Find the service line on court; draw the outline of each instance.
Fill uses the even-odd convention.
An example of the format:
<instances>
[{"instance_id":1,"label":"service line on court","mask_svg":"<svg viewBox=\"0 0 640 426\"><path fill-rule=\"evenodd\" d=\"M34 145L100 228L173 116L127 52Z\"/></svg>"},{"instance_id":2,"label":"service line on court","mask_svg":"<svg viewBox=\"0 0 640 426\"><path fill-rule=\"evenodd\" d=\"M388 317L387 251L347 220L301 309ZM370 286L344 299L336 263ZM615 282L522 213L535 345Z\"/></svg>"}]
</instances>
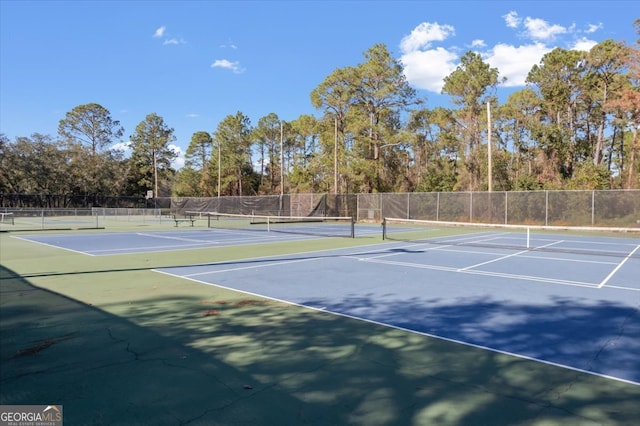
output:
<instances>
[{"instance_id":1,"label":"service line on court","mask_svg":"<svg viewBox=\"0 0 640 426\"><path fill-rule=\"evenodd\" d=\"M521 255L530 251L530 249L526 249L512 254L503 256L487 261L483 262L463 268L461 268L457 271L462 272L481 266L492 263L512 257ZM536 249L539 249L549 247L553 245L558 244L564 241L560 240L541 246Z\"/></svg>"},{"instance_id":2,"label":"service line on court","mask_svg":"<svg viewBox=\"0 0 640 426\"><path fill-rule=\"evenodd\" d=\"M239 267L223 269L212 271L208 271L191 274L181 275L188 278L198 276L215 274L227 272L231 272L245 270L277 266L288 264L305 262L318 260L322 258L314 257L292 260L278 261L268 264L256 265Z\"/></svg>"},{"instance_id":3,"label":"service line on court","mask_svg":"<svg viewBox=\"0 0 640 426\"><path fill-rule=\"evenodd\" d=\"M478 275L501 278L517 279L542 283L548 283L562 285L574 286L592 288L598 288L598 284L585 282L557 279L532 276L527 275L513 274L474 270L434 265L410 263L411 262L399 262L379 259L367 258L360 258L359 261L408 267L424 269L437 270L458 273Z\"/></svg>"},{"instance_id":4,"label":"service line on court","mask_svg":"<svg viewBox=\"0 0 640 426\"><path fill-rule=\"evenodd\" d=\"M202 243L209 242L209 240L196 239L190 238L170 236L158 234L144 233L136 233L135 235L152 238L171 240L186 242L197 243Z\"/></svg>"},{"instance_id":5,"label":"service line on court","mask_svg":"<svg viewBox=\"0 0 640 426\"><path fill-rule=\"evenodd\" d=\"M248 235L245 237L240 237L230 240L217 240L219 241L208 239L196 239L181 237L176 237L164 235L158 235L146 233L137 233L136 235L153 238L164 239L187 242L199 244L226 244L239 242L254 241L257 243L259 243L269 239L269 237L265 236L256 237L255 235ZM176 246L177 250L182 246Z\"/></svg>"},{"instance_id":6,"label":"service line on court","mask_svg":"<svg viewBox=\"0 0 640 426\"><path fill-rule=\"evenodd\" d=\"M425 253L431 251L437 251L451 253L474 254L487 255L502 256L504 253L483 250L463 249L456 249L457 245L450 244L446 245L439 245L435 246L431 243L423 243L415 244L405 245L396 248L391 252L365 258L359 257L353 254L345 256L356 258L360 260L373 259L377 259L406 254L407 249L414 249L409 252L416 252ZM606 261L578 259L563 257L558 257L542 256L538 254L534 255L528 255L524 254L534 252L537 250L526 250L519 253L519 257L526 258L559 262L596 264L609 265L617 265L617 262ZM369 252L362 252L358 254L366 254ZM379 251L372 251L373 254Z\"/></svg>"}]
</instances>

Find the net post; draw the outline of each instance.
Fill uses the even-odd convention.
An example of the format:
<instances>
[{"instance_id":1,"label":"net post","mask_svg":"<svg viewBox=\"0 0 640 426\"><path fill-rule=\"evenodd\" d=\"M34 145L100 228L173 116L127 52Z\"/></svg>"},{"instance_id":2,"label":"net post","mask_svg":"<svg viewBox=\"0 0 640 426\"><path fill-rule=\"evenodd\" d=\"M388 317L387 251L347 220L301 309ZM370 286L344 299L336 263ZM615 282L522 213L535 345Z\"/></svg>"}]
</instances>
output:
<instances>
[{"instance_id":1,"label":"net post","mask_svg":"<svg viewBox=\"0 0 640 426\"><path fill-rule=\"evenodd\" d=\"M355 238L355 217L353 216L351 216L350 230L350 234L351 238Z\"/></svg>"},{"instance_id":2,"label":"net post","mask_svg":"<svg viewBox=\"0 0 640 426\"><path fill-rule=\"evenodd\" d=\"M527 226L526 231L526 248L529 249L530 249L530 226Z\"/></svg>"},{"instance_id":3,"label":"net post","mask_svg":"<svg viewBox=\"0 0 640 426\"><path fill-rule=\"evenodd\" d=\"M386 240L386 216L382 221L382 239L385 240Z\"/></svg>"}]
</instances>

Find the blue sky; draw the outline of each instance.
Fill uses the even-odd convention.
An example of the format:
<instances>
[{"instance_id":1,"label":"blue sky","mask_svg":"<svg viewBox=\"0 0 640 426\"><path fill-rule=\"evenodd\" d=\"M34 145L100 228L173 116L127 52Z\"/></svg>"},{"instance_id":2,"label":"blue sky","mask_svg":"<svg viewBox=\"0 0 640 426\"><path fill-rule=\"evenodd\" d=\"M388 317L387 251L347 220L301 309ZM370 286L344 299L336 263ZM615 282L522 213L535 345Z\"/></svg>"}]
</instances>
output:
<instances>
[{"instance_id":1,"label":"blue sky","mask_svg":"<svg viewBox=\"0 0 640 426\"><path fill-rule=\"evenodd\" d=\"M452 73L465 51L474 50L508 79L500 94L522 88L527 72L547 52L556 47L586 49L607 38L632 44L639 38L632 26L640 11L635 1L254 1L24 1L0 0L0 131L11 139L36 133L56 135L58 123L75 106L94 102L106 107L125 129L124 143L148 113L158 113L175 132L176 150L184 152L194 131L214 132L221 120L241 110L255 125L261 117L273 112L286 122L305 114L321 115L311 105L309 95L334 69L356 65L364 60L363 53L377 43L384 43L404 65L407 78L430 107L446 104L449 98L439 95L443 77Z\"/></svg>"}]
</instances>

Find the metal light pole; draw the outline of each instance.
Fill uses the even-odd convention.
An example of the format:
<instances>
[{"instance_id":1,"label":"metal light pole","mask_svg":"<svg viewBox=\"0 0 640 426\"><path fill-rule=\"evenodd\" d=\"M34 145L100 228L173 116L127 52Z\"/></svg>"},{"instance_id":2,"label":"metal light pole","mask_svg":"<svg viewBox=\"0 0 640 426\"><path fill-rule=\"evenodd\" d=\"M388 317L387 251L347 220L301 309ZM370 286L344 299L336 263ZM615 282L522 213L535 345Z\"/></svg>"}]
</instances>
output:
<instances>
[{"instance_id":1,"label":"metal light pole","mask_svg":"<svg viewBox=\"0 0 640 426\"><path fill-rule=\"evenodd\" d=\"M153 157L154 177L154 208L157 208L158 186L158 182L157 165L157 159L155 147L152 152L153 152Z\"/></svg>"},{"instance_id":2,"label":"metal light pole","mask_svg":"<svg viewBox=\"0 0 640 426\"><path fill-rule=\"evenodd\" d=\"M338 194L338 153L337 155L338 141L337 131L338 123L337 118L338 117L334 118L334 194Z\"/></svg>"},{"instance_id":3,"label":"metal light pole","mask_svg":"<svg viewBox=\"0 0 640 426\"><path fill-rule=\"evenodd\" d=\"M491 131L491 118L490 103L488 100L487 105L487 133L488 155L488 192L492 192L493 185L492 180L492 154Z\"/></svg>"},{"instance_id":4,"label":"metal light pole","mask_svg":"<svg viewBox=\"0 0 640 426\"><path fill-rule=\"evenodd\" d=\"M218 198L220 198L221 186L221 143L219 139L218 141L218 188L217 192Z\"/></svg>"},{"instance_id":5,"label":"metal light pole","mask_svg":"<svg viewBox=\"0 0 640 426\"><path fill-rule=\"evenodd\" d=\"M280 158L281 164L280 169L281 173L280 180L280 195L284 195L284 161L283 140L283 123L281 120L280 125Z\"/></svg>"}]
</instances>

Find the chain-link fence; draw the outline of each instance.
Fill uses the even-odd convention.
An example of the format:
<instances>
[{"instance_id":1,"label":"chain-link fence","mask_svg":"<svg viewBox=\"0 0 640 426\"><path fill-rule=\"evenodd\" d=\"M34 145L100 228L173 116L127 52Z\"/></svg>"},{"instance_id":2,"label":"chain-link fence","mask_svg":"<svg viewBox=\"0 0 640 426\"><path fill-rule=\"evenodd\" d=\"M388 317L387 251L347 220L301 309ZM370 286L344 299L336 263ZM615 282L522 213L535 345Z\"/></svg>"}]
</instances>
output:
<instances>
[{"instance_id":1,"label":"chain-link fence","mask_svg":"<svg viewBox=\"0 0 640 426\"><path fill-rule=\"evenodd\" d=\"M608 190L606 191L538 191L516 192L463 192L441 193L358 194L357 220L381 221L385 217L442 221L561 226L640 227L640 190Z\"/></svg>"},{"instance_id":2,"label":"chain-link fence","mask_svg":"<svg viewBox=\"0 0 640 426\"><path fill-rule=\"evenodd\" d=\"M153 207L154 200L149 200L144 197L133 197L125 196L119 197L111 196L89 195L46 194L28 194L0 193L0 207L5 208L32 208L51 209L68 208L66 209L79 208L106 207L113 208L140 208Z\"/></svg>"},{"instance_id":3,"label":"chain-link fence","mask_svg":"<svg viewBox=\"0 0 640 426\"><path fill-rule=\"evenodd\" d=\"M188 211L195 212L213 212L235 214L249 214L287 216L355 217L357 212L358 194L341 195L321 194L286 194L271 196L224 196L212 198L171 198L171 209L173 213L183 214Z\"/></svg>"},{"instance_id":4,"label":"chain-link fence","mask_svg":"<svg viewBox=\"0 0 640 426\"><path fill-rule=\"evenodd\" d=\"M604 190L600 191L534 191L512 192L389 193L367 194L291 194L267 196L227 196L208 198L164 198L148 199L132 197L107 197L99 201L104 204L93 209L93 216L145 216L150 209L153 217L165 214L182 214L187 211L293 216L350 216L361 222L379 222L385 217L463 222L563 226L640 227L640 190ZM0 194L1 212L17 211L37 207L50 209L61 204L67 209L76 204L92 206L96 198L9 194Z\"/></svg>"}]
</instances>

